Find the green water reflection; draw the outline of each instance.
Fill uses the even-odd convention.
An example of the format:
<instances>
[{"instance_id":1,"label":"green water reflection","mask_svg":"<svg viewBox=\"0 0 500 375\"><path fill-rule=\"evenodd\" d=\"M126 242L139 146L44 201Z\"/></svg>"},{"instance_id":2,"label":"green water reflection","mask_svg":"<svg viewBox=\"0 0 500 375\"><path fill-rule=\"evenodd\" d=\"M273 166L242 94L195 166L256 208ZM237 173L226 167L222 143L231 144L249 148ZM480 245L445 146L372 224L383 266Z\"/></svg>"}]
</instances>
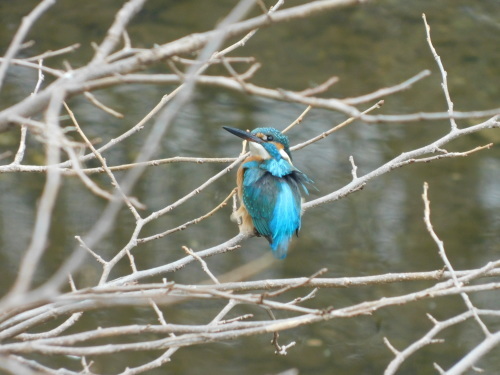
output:
<instances>
[{"instance_id":1,"label":"green water reflection","mask_svg":"<svg viewBox=\"0 0 500 375\"><path fill-rule=\"evenodd\" d=\"M404 1L387 0L341 10L260 31L240 53L255 56L263 65L253 81L257 84L301 90L335 75L342 79L329 92L338 97L359 95L400 82L427 68L434 74L410 90L387 98L383 113L405 113L446 110L438 70L427 46L421 16L425 11L433 33L433 41L448 71L449 86L457 110L478 110L498 107L500 66L500 3L496 1ZM429 181L434 226L446 244L449 258L457 269L481 266L500 252L500 148L496 146L481 155L407 167L380 178L346 199L306 213L300 238L295 241L288 258L254 277L294 277L310 275L326 266L330 277L439 269L442 265L434 245L423 226L422 182ZM381 340L387 335L396 347L404 347L431 327L424 313L456 313L464 308L460 299L451 298L437 302L430 301L383 310L369 317L328 322L282 333L282 340L298 342L287 357L275 357L269 335L180 350L166 367L150 373L195 374L270 374L297 367L301 374L380 374L392 356ZM241 145L219 128L224 124L248 129L265 124L283 128L301 113L303 106L257 99L220 90L200 88L192 102L186 106L163 141L159 156L236 156ZM315 180L320 192L312 192L311 199L342 186L352 178L348 156L353 155L362 175L402 152L423 145L448 131L447 121L418 123L367 125L358 122L311 147L295 153L295 164ZM26 54L59 48L79 41L82 49L68 58L72 66L81 66L91 54L90 41L99 41L122 1L109 0L101 2L62 1L46 14L31 36L38 44ZM23 249L27 246L37 200L44 181L39 175L0 175L0 290L4 291L13 279ZM156 1L150 1L129 29L132 39L139 47L163 43L191 32L209 30L230 8L233 1ZM79 98L71 106L85 120L89 137L113 138L151 110L169 88L159 86L120 87L97 94L102 101L125 114L127 121L113 119ZM82 234L94 223L103 203L81 187L78 180L66 179L51 234L50 259L36 276L43 281L74 246L74 235ZM134 193L153 211L168 205L219 171L224 165L175 165L148 169ZM136 259L140 269L161 264L180 257L182 244L197 250L222 242L236 233L227 208L200 226L142 246ZM425 348L402 368L401 374L419 375L436 373L431 364L437 360L445 368L453 363L457 356L480 339L472 328L467 326L448 335L446 345ZM174 216L164 216L145 230L154 234L207 212L233 189L235 174L224 177ZM338 306L407 292L419 287L414 284L366 288L320 291L315 304ZM255 238L244 243L240 251L208 261L213 272L220 274L268 252L264 239ZM19 21L37 2L1 2L0 7L0 45L4 51ZM313 110L300 128L290 133L293 145L330 128L345 118L329 111ZM12 68L1 101L2 108L30 93L36 76L20 68ZM167 309L168 319L173 322L188 322L201 311L211 318L221 305L192 302ZM128 215L123 215L112 237L106 239L99 250L106 259L127 241L133 224ZM105 155L110 165L133 161L141 142L131 137L123 147ZM461 150L499 140L498 132L484 133L455 142L451 147ZM104 363L96 358L96 371L122 370L121 359L145 360L128 352ZM150 308L123 317L118 310L107 323L116 324L118 319L140 323L152 321ZM179 283L199 280L199 270L194 264L174 276ZM17 135L12 132L0 135L0 153L17 148ZM480 364L490 375L500 371L500 356L490 356ZM82 283L89 283L99 276L91 263L85 269ZM480 293L472 299L483 307L499 307L499 301L484 300ZM89 316L81 324L98 318L104 327L108 318ZM35 151L26 156L35 163L42 155ZM249 311L243 307L233 315ZM474 122L460 121L460 127Z\"/></svg>"}]
</instances>

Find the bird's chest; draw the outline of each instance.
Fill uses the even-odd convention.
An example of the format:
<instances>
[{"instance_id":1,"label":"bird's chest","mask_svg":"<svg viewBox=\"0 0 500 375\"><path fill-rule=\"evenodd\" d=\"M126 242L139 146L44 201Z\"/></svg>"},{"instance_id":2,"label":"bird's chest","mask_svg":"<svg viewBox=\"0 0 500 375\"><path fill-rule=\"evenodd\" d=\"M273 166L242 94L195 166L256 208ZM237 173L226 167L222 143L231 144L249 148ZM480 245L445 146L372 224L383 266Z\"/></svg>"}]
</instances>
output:
<instances>
[{"instance_id":1,"label":"bird's chest","mask_svg":"<svg viewBox=\"0 0 500 375\"><path fill-rule=\"evenodd\" d=\"M247 168L244 172L242 187L241 191L243 202L252 213L266 216L271 212L282 195L290 190L290 185L286 176L279 177L264 169L260 168Z\"/></svg>"},{"instance_id":2,"label":"bird's chest","mask_svg":"<svg viewBox=\"0 0 500 375\"><path fill-rule=\"evenodd\" d=\"M240 197L248 208L253 211L258 211L270 209L287 183L287 177L292 171L292 167L283 159L279 160L270 159L264 160L251 157L244 162L238 172L238 184Z\"/></svg>"}]
</instances>

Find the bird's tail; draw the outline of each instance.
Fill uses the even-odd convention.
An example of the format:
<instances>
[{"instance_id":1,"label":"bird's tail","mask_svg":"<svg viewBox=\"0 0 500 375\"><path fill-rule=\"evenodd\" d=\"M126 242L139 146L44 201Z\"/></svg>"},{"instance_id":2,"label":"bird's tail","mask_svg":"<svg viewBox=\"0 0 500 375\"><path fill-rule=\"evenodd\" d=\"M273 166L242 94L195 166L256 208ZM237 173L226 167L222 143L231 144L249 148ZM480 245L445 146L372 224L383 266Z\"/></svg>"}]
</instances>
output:
<instances>
[{"instance_id":1,"label":"bird's tail","mask_svg":"<svg viewBox=\"0 0 500 375\"><path fill-rule=\"evenodd\" d=\"M275 239L270 245L272 250L273 255L278 259L284 259L287 255L288 247L291 240L291 236L287 236L279 239L279 241Z\"/></svg>"}]
</instances>

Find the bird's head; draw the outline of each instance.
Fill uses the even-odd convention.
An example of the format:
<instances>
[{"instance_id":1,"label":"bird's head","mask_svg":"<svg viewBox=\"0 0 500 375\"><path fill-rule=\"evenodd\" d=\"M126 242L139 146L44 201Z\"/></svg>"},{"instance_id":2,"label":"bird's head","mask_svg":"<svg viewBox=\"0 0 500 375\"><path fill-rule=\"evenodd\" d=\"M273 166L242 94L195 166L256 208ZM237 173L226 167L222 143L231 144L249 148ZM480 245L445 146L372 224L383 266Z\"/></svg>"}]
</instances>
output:
<instances>
[{"instance_id":1,"label":"bird's head","mask_svg":"<svg viewBox=\"0 0 500 375\"><path fill-rule=\"evenodd\" d=\"M276 129L271 127L265 127L257 128L250 132L245 131L235 128L223 126L224 129L233 134L245 140L249 141L251 155L259 156L264 159L279 159L283 158L291 163L292 158L290 150L288 137L286 136Z\"/></svg>"}]
</instances>

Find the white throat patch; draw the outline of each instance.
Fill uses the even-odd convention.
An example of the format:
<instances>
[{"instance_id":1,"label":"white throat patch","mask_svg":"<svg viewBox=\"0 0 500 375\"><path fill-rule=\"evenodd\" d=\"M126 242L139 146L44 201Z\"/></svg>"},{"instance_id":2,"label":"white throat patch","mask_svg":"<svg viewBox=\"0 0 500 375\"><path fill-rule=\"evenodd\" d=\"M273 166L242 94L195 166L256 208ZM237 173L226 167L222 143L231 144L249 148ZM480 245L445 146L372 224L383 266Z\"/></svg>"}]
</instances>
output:
<instances>
[{"instance_id":1,"label":"white throat patch","mask_svg":"<svg viewBox=\"0 0 500 375\"><path fill-rule=\"evenodd\" d=\"M286 150L280 149L280 155L291 165L293 165L289 156L285 151Z\"/></svg>"},{"instance_id":2,"label":"white throat patch","mask_svg":"<svg viewBox=\"0 0 500 375\"><path fill-rule=\"evenodd\" d=\"M270 155L265 149L262 145L254 142L249 142L249 146L250 150L252 156L256 156L260 157L265 160L271 159ZM293 165L289 156L283 149L279 150L281 157L285 160L291 165L293 166Z\"/></svg>"},{"instance_id":3,"label":"white throat patch","mask_svg":"<svg viewBox=\"0 0 500 375\"><path fill-rule=\"evenodd\" d=\"M262 158L266 160L271 158L270 154L267 152L263 146L257 143L253 142L249 142L249 145L250 151L253 156L257 156Z\"/></svg>"}]
</instances>

